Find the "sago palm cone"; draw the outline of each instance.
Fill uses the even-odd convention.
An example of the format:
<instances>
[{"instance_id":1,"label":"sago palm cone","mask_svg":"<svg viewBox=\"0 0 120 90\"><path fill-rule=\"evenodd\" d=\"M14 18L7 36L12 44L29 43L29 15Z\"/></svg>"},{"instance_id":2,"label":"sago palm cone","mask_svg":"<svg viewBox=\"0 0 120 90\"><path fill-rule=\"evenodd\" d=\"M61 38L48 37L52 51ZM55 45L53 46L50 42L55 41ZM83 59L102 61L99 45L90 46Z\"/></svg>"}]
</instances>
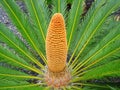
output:
<instances>
[{"instance_id":1,"label":"sago palm cone","mask_svg":"<svg viewBox=\"0 0 120 90\"><path fill-rule=\"evenodd\" d=\"M47 67L48 65L46 75L45 77L48 85L50 85L54 87L58 87L66 85L70 79L70 75L68 71L66 66L67 52L67 47L66 32L65 24L64 19L62 15L63 14L58 13L54 14L51 20L49 25L47 34L46 39L46 49L47 63Z\"/></svg>"},{"instance_id":2,"label":"sago palm cone","mask_svg":"<svg viewBox=\"0 0 120 90\"><path fill-rule=\"evenodd\" d=\"M55 13L57 14L54 14L50 22L48 29L48 31L46 39L46 53L47 57L48 67L50 70L50 71L55 72L60 72L64 69L66 65L67 51L67 45L66 36L66 32L64 20L63 16L59 13Z\"/></svg>"}]
</instances>

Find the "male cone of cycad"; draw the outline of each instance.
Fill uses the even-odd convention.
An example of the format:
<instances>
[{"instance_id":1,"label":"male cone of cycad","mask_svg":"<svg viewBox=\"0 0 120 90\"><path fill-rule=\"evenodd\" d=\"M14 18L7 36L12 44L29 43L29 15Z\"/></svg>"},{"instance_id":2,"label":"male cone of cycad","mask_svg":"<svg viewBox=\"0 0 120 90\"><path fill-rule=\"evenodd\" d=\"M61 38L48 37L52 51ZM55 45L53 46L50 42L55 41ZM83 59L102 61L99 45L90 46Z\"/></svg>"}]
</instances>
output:
<instances>
[{"instance_id":1,"label":"male cone of cycad","mask_svg":"<svg viewBox=\"0 0 120 90\"><path fill-rule=\"evenodd\" d=\"M66 35L65 22L63 17L62 14L58 13L57 13L55 14L54 14L52 18L48 27L48 29L46 39L46 50L47 62L47 66L45 72L45 81L47 84L47 85L55 88L59 88L63 86L67 86L68 85L71 78L70 72L69 71L66 65L67 53L67 44Z\"/></svg>"},{"instance_id":2,"label":"male cone of cycad","mask_svg":"<svg viewBox=\"0 0 120 90\"><path fill-rule=\"evenodd\" d=\"M66 35L65 22L63 17L62 14L58 13L54 14L52 18L48 27L48 30L46 38L46 51L47 61L48 69L52 72L60 72L64 70L66 66L67 52L67 44Z\"/></svg>"}]
</instances>

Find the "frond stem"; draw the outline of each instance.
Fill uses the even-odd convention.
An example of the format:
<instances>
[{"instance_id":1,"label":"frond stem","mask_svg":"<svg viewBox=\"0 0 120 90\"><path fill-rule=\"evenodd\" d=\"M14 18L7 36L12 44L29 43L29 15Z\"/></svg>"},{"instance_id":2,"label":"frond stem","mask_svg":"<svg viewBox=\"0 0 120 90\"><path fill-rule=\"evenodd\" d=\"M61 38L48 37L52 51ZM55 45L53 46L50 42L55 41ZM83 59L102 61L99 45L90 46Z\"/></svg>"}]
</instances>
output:
<instances>
[{"instance_id":1,"label":"frond stem","mask_svg":"<svg viewBox=\"0 0 120 90\"><path fill-rule=\"evenodd\" d=\"M36 79L42 80L44 79L36 76L30 76L20 75L10 74L6 74L0 73L0 76L10 77L23 78Z\"/></svg>"}]
</instances>

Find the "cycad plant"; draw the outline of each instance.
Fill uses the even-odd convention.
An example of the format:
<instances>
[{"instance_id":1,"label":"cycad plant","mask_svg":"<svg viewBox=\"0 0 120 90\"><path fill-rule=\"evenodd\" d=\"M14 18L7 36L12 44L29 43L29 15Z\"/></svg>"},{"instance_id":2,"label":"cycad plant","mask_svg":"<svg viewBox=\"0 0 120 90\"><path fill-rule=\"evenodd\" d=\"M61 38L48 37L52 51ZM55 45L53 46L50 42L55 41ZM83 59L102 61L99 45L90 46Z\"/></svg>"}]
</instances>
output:
<instances>
[{"instance_id":1,"label":"cycad plant","mask_svg":"<svg viewBox=\"0 0 120 90\"><path fill-rule=\"evenodd\" d=\"M115 20L112 14L117 10L120 5L120 0L96 0L92 5L88 12L83 17L84 4L84 0L73 0L72 5L70 11L67 10L67 0L53 0L50 8L49 9L46 0L24 0L28 13L24 13L19 7L14 0L0 0L1 5L7 13L10 19L22 36L22 39L16 35L10 30L4 24L0 23L0 84L0 89L3 90L52 90L56 89L63 90L120 90L119 83L118 85L113 82L114 78L118 78L120 75L120 22Z\"/></svg>"}]
</instances>

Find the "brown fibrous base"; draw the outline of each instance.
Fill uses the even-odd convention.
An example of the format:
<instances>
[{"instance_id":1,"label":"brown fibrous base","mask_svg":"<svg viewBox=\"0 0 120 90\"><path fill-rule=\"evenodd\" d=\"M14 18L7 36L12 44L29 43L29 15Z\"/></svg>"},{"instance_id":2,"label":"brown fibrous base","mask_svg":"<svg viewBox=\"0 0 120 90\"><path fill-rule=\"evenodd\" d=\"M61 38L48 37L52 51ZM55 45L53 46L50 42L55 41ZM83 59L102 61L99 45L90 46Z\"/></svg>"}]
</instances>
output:
<instances>
[{"instance_id":1,"label":"brown fibrous base","mask_svg":"<svg viewBox=\"0 0 120 90\"><path fill-rule=\"evenodd\" d=\"M71 76L69 71L68 68L65 68L63 71L59 72L51 72L47 67L45 73L44 79L45 77L45 81L48 87L49 86L55 88L59 88L64 87L68 85L71 79Z\"/></svg>"}]
</instances>

